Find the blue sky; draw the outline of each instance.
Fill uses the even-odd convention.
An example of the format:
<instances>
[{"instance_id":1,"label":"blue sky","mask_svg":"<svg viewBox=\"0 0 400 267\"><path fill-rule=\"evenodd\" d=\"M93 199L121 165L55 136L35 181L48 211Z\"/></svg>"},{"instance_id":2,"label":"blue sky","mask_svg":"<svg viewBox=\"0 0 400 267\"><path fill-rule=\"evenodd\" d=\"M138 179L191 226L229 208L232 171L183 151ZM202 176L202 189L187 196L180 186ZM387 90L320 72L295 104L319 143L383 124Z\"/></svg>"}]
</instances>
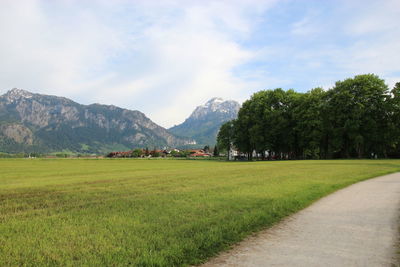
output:
<instances>
[{"instance_id":1,"label":"blue sky","mask_svg":"<svg viewBox=\"0 0 400 267\"><path fill-rule=\"evenodd\" d=\"M375 73L385 80L390 87L400 80L400 0L365 1L319 0L284 0L196 1L184 0L136 1L118 0L86 1L70 0L60 1L34 0L28 1L2 0L0 11L0 94L15 87L35 92L65 96L84 104L96 103L112 104L126 108L140 110L157 123L166 127L181 123L195 107L215 96L243 101L259 90L279 87L303 92L318 86L328 89L338 80L364 73Z\"/></svg>"}]
</instances>

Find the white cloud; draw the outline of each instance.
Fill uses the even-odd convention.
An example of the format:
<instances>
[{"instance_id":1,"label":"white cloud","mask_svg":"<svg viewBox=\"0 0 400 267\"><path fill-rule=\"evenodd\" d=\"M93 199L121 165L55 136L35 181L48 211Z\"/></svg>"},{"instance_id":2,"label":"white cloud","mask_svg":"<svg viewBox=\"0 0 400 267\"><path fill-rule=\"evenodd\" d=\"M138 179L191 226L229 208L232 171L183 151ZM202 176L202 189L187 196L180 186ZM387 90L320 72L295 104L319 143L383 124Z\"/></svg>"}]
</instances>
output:
<instances>
[{"instance_id":1,"label":"white cloud","mask_svg":"<svg viewBox=\"0 0 400 267\"><path fill-rule=\"evenodd\" d=\"M45 1L9 1L2 2L0 13L0 57L4 63L0 65L0 77L2 90L18 87L38 92L62 95L84 103L99 102L141 110L161 125L169 126L184 120L194 107L211 97L218 96L234 99L247 84L232 75L232 70L239 65L251 59L254 54L239 45L239 41L248 36L257 22L257 16L270 7L274 1L173 1L101 1L91 4L78 1L49 2Z\"/></svg>"},{"instance_id":2,"label":"white cloud","mask_svg":"<svg viewBox=\"0 0 400 267\"><path fill-rule=\"evenodd\" d=\"M378 1L368 0L366 1L357 1L353 2L346 1L345 6L350 10L357 10L357 12L353 12L350 18L351 24L347 25L346 31L350 34L362 35L371 34L380 34L394 31L399 32L400 30L398 26L399 25L400 7L400 2L397 0L388 0Z\"/></svg>"},{"instance_id":3,"label":"white cloud","mask_svg":"<svg viewBox=\"0 0 400 267\"><path fill-rule=\"evenodd\" d=\"M1 64L1 80L8 80L8 85L15 83L28 88L35 87L44 87L36 90L48 90L53 87L61 89L78 90L74 85L84 79L88 72L88 68L94 69L96 65L102 64L108 58L107 51L115 49L119 45L114 35L114 31L98 21L90 13L78 12L67 21L59 21L51 15L47 15L38 1L10 2L2 3L0 18L2 40L0 49L1 57L5 63Z\"/></svg>"},{"instance_id":4,"label":"white cloud","mask_svg":"<svg viewBox=\"0 0 400 267\"><path fill-rule=\"evenodd\" d=\"M320 33L322 27L321 23L315 23L318 13L317 15L315 11L311 13L313 14L308 14L304 17L298 21L297 21L291 25L291 32L292 34L301 36L305 37L314 36Z\"/></svg>"},{"instance_id":5,"label":"white cloud","mask_svg":"<svg viewBox=\"0 0 400 267\"><path fill-rule=\"evenodd\" d=\"M266 45L266 53L261 56L265 62L274 62L267 65L272 71L274 67L279 71L270 72L270 76L282 81L282 86L286 86L285 82L298 89L305 91L313 87L323 85L330 88L335 81L344 79L359 74L374 73L386 80L390 87L399 75L400 71L400 55L399 51L400 41L400 1L393 0L376 1L372 0L362 1L343 1L333 4L322 2L317 4L313 3L304 6L302 14L298 9L288 11L288 14L295 14L292 22L288 22L289 35L279 30L276 36L282 41Z\"/></svg>"},{"instance_id":6,"label":"white cloud","mask_svg":"<svg viewBox=\"0 0 400 267\"><path fill-rule=\"evenodd\" d=\"M332 62L343 70L354 74L371 73L377 74L386 80L390 87L392 85L394 77L400 73L400 55L399 51L400 41L400 29L398 26L400 23L400 2L396 0L386 0L384 1L370 1L356 2L358 11L343 22L342 26L346 33L348 38L354 39L354 41L346 47L342 48L337 47L332 55ZM350 9L355 8L353 3L348 3L346 8Z\"/></svg>"},{"instance_id":7,"label":"white cloud","mask_svg":"<svg viewBox=\"0 0 400 267\"><path fill-rule=\"evenodd\" d=\"M167 127L182 122L196 106L215 96L232 99L243 100L255 91L266 88L284 87L305 88L327 84L356 74L372 72L386 79L390 86L399 77L400 13L399 0L373 1L342 1L329 7L329 14L313 2L305 1L304 15L289 1L265 0L199 1L169 0L151 1L141 0L89 1L67 0L62 1L30 0L21 1L2 0L0 12L0 82L0 94L11 88L18 87L37 92L66 96L83 103L96 102L121 106L142 111L157 123ZM285 7L277 21L268 17L268 11L278 3ZM286 20L287 25L279 25L279 19Z\"/></svg>"}]
</instances>

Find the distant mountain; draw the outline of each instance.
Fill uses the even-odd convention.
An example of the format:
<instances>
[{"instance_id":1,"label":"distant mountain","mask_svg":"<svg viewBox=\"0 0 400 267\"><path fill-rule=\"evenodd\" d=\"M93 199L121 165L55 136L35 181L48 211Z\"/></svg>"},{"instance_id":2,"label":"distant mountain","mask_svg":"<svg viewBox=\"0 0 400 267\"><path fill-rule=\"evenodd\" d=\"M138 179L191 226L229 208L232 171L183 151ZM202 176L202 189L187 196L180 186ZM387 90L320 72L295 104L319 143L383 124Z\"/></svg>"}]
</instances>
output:
<instances>
[{"instance_id":1,"label":"distant mountain","mask_svg":"<svg viewBox=\"0 0 400 267\"><path fill-rule=\"evenodd\" d=\"M168 146L172 147L193 144L194 140L175 136L162 127L156 124L139 111L123 109L115 106L97 104L87 105L82 105L63 97L36 94L20 89L12 89L0 97L0 152L49 152L66 150L76 152L99 153L105 153L112 150L126 150L135 147L160 147Z\"/></svg>"},{"instance_id":2,"label":"distant mountain","mask_svg":"<svg viewBox=\"0 0 400 267\"><path fill-rule=\"evenodd\" d=\"M205 104L197 107L190 116L181 124L170 128L169 131L179 136L193 138L198 144L207 145L213 145L216 143L216 139L220 126L225 122L236 118L241 105L237 101L229 100L225 101L220 98L213 98Z\"/></svg>"}]
</instances>

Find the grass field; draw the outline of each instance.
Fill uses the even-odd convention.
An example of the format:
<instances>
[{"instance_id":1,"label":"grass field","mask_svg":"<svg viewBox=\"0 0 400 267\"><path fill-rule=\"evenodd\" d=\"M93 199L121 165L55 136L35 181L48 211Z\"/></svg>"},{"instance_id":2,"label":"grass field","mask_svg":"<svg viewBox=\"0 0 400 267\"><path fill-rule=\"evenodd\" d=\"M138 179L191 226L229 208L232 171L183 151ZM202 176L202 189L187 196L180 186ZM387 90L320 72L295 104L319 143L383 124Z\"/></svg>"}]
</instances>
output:
<instances>
[{"instance_id":1,"label":"grass field","mask_svg":"<svg viewBox=\"0 0 400 267\"><path fill-rule=\"evenodd\" d=\"M295 161L267 162L232 162L177 160L134 160L32 159L2 159L0 163L0 266L55 266L125 266L130 264L136 266L178 266L200 263L217 252L223 250L252 232L259 230L275 223L284 217L308 205L315 200L339 188L364 179L400 170L400 160Z\"/></svg>"}]
</instances>

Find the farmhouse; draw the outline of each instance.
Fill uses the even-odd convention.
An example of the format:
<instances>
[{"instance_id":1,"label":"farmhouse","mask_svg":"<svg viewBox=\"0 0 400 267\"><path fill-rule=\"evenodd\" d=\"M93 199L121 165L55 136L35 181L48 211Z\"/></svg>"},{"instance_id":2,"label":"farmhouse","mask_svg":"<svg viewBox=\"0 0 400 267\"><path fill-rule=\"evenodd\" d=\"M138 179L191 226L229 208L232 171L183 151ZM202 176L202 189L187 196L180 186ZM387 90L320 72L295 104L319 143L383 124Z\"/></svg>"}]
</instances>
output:
<instances>
[{"instance_id":1,"label":"farmhouse","mask_svg":"<svg viewBox=\"0 0 400 267\"><path fill-rule=\"evenodd\" d=\"M211 157L211 154L209 153L192 153L188 156L193 157Z\"/></svg>"},{"instance_id":2,"label":"farmhouse","mask_svg":"<svg viewBox=\"0 0 400 267\"><path fill-rule=\"evenodd\" d=\"M190 152L189 156L192 157L211 157L211 154L210 153L206 153L203 149L194 149L189 151Z\"/></svg>"}]
</instances>

